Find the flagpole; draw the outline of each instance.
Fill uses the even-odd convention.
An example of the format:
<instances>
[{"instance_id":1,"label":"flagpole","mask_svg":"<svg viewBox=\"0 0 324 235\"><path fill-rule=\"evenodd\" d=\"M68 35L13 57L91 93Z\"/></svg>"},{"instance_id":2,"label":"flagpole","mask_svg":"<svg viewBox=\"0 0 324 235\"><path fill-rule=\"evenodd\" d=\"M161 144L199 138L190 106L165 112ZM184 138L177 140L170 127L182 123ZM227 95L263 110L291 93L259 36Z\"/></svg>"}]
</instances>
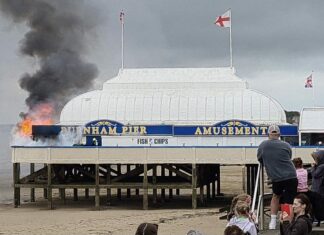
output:
<instances>
[{"instance_id":1,"label":"flagpole","mask_svg":"<svg viewBox=\"0 0 324 235\"><path fill-rule=\"evenodd\" d=\"M233 68L233 61L232 46L232 21L231 12L231 8L229 9L230 15L229 13L230 17L230 67Z\"/></svg>"},{"instance_id":2,"label":"flagpole","mask_svg":"<svg viewBox=\"0 0 324 235\"><path fill-rule=\"evenodd\" d=\"M125 69L124 68L124 13L123 10L120 14L122 15L120 15L121 25L121 70Z\"/></svg>"},{"instance_id":3,"label":"flagpole","mask_svg":"<svg viewBox=\"0 0 324 235\"><path fill-rule=\"evenodd\" d=\"M315 92L315 87L314 78L313 74L314 76L313 72L314 73L312 70L312 82L313 88L312 86L313 90L312 88L313 92L313 106L316 107Z\"/></svg>"}]
</instances>

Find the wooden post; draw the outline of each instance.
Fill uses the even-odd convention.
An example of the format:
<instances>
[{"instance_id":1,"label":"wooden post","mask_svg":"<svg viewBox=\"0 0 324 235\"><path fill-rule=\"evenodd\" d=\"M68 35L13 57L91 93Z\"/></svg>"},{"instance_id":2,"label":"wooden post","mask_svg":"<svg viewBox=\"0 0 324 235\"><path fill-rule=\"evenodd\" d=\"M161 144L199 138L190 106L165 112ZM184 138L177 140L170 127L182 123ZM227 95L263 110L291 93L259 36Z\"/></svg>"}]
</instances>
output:
<instances>
[{"instance_id":1,"label":"wooden post","mask_svg":"<svg viewBox=\"0 0 324 235\"><path fill-rule=\"evenodd\" d=\"M173 190L171 187L169 190L169 199L172 199L173 197ZM172 179L173 175L172 171L169 170L169 174L170 182L172 182Z\"/></svg>"},{"instance_id":2,"label":"wooden post","mask_svg":"<svg viewBox=\"0 0 324 235\"><path fill-rule=\"evenodd\" d=\"M215 199L216 197L216 186L217 174L217 170L216 173L213 177L212 184L212 199ZM213 165L213 167L217 167L217 165Z\"/></svg>"},{"instance_id":3,"label":"wooden post","mask_svg":"<svg viewBox=\"0 0 324 235\"><path fill-rule=\"evenodd\" d=\"M31 188L30 191L30 200L31 202L35 202L35 188ZM33 174L35 171L35 165L34 163L30 163L30 174Z\"/></svg>"},{"instance_id":4,"label":"wooden post","mask_svg":"<svg viewBox=\"0 0 324 235\"><path fill-rule=\"evenodd\" d=\"M156 185L156 179L157 171L157 167L155 164L153 167L153 175L152 184L155 185ZM157 190L155 187L153 190L153 204L156 204L157 202Z\"/></svg>"},{"instance_id":5,"label":"wooden post","mask_svg":"<svg viewBox=\"0 0 324 235\"><path fill-rule=\"evenodd\" d=\"M176 189L176 195L179 196L180 194L180 189ZM179 167L176 167L177 170L179 170Z\"/></svg>"},{"instance_id":6,"label":"wooden post","mask_svg":"<svg viewBox=\"0 0 324 235\"><path fill-rule=\"evenodd\" d=\"M78 201L78 190L79 189L75 188L73 190L73 199L74 201Z\"/></svg>"},{"instance_id":7,"label":"wooden post","mask_svg":"<svg viewBox=\"0 0 324 235\"><path fill-rule=\"evenodd\" d=\"M126 195L127 193L126 197L129 198L131 197L131 189L129 188L127 188L127 192ZM127 164L127 174L131 169L131 168L129 164Z\"/></svg>"},{"instance_id":8,"label":"wooden post","mask_svg":"<svg viewBox=\"0 0 324 235\"><path fill-rule=\"evenodd\" d=\"M52 166L51 164L47 164L47 189L48 205L48 209L53 209L52 191Z\"/></svg>"},{"instance_id":9,"label":"wooden post","mask_svg":"<svg viewBox=\"0 0 324 235\"><path fill-rule=\"evenodd\" d=\"M204 185L201 185L200 188L200 204L203 205L204 205Z\"/></svg>"},{"instance_id":10,"label":"wooden post","mask_svg":"<svg viewBox=\"0 0 324 235\"><path fill-rule=\"evenodd\" d=\"M109 163L106 167L107 167L106 169L107 173L106 178L106 182L108 186L107 189L107 205L110 206L111 204L111 190L110 186L111 182L111 170L110 166L111 167Z\"/></svg>"},{"instance_id":11,"label":"wooden post","mask_svg":"<svg viewBox=\"0 0 324 235\"><path fill-rule=\"evenodd\" d=\"M89 199L89 188L85 188L85 198L88 199Z\"/></svg>"},{"instance_id":12,"label":"wooden post","mask_svg":"<svg viewBox=\"0 0 324 235\"><path fill-rule=\"evenodd\" d=\"M116 176L120 176L121 174L121 164L117 164L117 169L118 175ZM120 201L121 199L121 190L119 187L117 190L117 197Z\"/></svg>"},{"instance_id":13,"label":"wooden post","mask_svg":"<svg viewBox=\"0 0 324 235\"><path fill-rule=\"evenodd\" d=\"M64 204L66 204L65 189L66 188L61 188L59 189L60 197L63 201Z\"/></svg>"},{"instance_id":14,"label":"wooden post","mask_svg":"<svg viewBox=\"0 0 324 235\"><path fill-rule=\"evenodd\" d=\"M100 196L99 179L99 164L96 164L95 167L95 209L98 210L99 210L100 206Z\"/></svg>"},{"instance_id":15,"label":"wooden post","mask_svg":"<svg viewBox=\"0 0 324 235\"><path fill-rule=\"evenodd\" d=\"M165 168L162 164L161 167L161 177L163 181L165 177ZM165 200L165 190L163 187L161 190L161 201L164 202Z\"/></svg>"},{"instance_id":16,"label":"wooden post","mask_svg":"<svg viewBox=\"0 0 324 235\"><path fill-rule=\"evenodd\" d=\"M208 199L212 198L210 196L210 183L208 182L206 186L206 191L207 189L206 194L207 199Z\"/></svg>"},{"instance_id":17,"label":"wooden post","mask_svg":"<svg viewBox=\"0 0 324 235\"><path fill-rule=\"evenodd\" d=\"M137 189L135 190L136 196L139 196L139 189ZM135 166L139 166L141 165L137 165Z\"/></svg>"},{"instance_id":18,"label":"wooden post","mask_svg":"<svg viewBox=\"0 0 324 235\"><path fill-rule=\"evenodd\" d=\"M147 168L148 170L147 164L144 164L144 168L143 183L143 209L146 210L148 209L148 183Z\"/></svg>"},{"instance_id":19,"label":"wooden post","mask_svg":"<svg viewBox=\"0 0 324 235\"><path fill-rule=\"evenodd\" d=\"M216 170L217 168L217 195L219 196L221 194L220 189L220 166L218 163Z\"/></svg>"},{"instance_id":20,"label":"wooden post","mask_svg":"<svg viewBox=\"0 0 324 235\"><path fill-rule=\"evenodd\" d=\"M47 194L48 196L47 189L48 188L44 188L43 191L43 195L44 199L47 199L48 198ZM46 165L48 164L44 164L44 167L48 166Z\"/></svg>"},{"instance_id":21,"label":"wooden post","mask_svg":"<svg viewBox=\"0 0 324 235\"><path fill-rule=\"evenodd\" d=\"M13 163L13 173L14 189L14 207L17 208L20 204L20 188L15 185L18 184L20 180L20 163Z\"/></svg>"},{"instance_id":22,"label":"wooden post","mask_svg":"<svg viewBox=\"0 0 324 235\"><path fill-rule=\"evenodd\" d=\"M197 208L197 188L196 190L197 186L197 172L196 165L194 162L192 165L192 208L195 209Z\"/></svg>"}]
</instances>

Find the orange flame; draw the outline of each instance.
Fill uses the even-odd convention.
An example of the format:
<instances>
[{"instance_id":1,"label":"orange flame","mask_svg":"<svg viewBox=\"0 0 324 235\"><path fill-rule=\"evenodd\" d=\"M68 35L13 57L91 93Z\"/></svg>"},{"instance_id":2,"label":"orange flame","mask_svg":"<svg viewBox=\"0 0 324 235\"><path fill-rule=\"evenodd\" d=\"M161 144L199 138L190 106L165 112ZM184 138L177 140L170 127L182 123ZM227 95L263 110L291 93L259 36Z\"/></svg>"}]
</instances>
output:
<instances>
[{"instance_id":1,"label":"orange flame","mask_svg":"<svg viewBox=\"0 0 324 235\"><path fill-rule=\"evenodd\" d=\"M24 118L18 125L19 134L23 136L31 136L32 134L32 126L35 125L50 125L54 123L53 116L54 112L53 105L49 103L42 103L33 107Z\"/></svg>"}]
</instances>

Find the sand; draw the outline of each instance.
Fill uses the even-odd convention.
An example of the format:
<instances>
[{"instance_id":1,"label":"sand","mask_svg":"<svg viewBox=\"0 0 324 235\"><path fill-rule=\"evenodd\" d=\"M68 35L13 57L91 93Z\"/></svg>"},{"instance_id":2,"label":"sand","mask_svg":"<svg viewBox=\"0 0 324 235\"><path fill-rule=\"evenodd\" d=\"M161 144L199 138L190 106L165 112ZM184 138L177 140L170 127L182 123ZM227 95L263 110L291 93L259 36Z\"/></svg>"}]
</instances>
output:
<instances>
[{"instance_id":1,"label":"sand","mask_svg":"<svg viewBox=\"0 0 324 235\"><path fill-rule=\"evenodd\" d=\"M164 203L159 202L154 206L151 199L149 203L149 211L142 210L142 198L134 196L128 200L124 195L121 200L114 197L110 206L105 205L105 192L101 192L101 207L99 211L94 211L94 192L90 191L90 199L85 199L81 190L78 201L73 201L72 189L66 192L67 200L65 204L58 196L58 190L54 190L53 194L55 210L47 210L47 201L42 198L42 189L36 189L36 203L29 202L29 189L21 189L22 205L18 208L14 208L11 201L0 204L0 234L97 234L130 235L135 234L136 229L139 224L143 222L159 223L159 235L187 234L188 231L192 229L198 230L205 235L211 235L222 234L227 222L218 218L225 213L219 213L219 209L229 205L229 201L219 200L208 203L208 206L200 206L195 210L191 209L191 199L190 195L175 196L172 200L168 200ZM241 167L221 167L221 187L223 193L230 194L242 193L242 186Z\"/></svg>"}]
</instances>

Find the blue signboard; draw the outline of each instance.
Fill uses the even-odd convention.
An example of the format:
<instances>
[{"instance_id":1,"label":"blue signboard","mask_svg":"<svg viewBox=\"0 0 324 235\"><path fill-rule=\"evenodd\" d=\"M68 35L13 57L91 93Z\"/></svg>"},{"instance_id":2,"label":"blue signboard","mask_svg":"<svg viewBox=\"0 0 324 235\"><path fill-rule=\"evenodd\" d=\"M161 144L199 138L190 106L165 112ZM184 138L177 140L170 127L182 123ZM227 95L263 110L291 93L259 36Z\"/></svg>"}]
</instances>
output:
<instances>
[{"instance_id":1,"label":"blue signboard","mask_svg":"<svg viewBox=\"0 0 324 235\"><path fill-rule=\"evenodd\" d=\"M255 125L249 122L238 120L229 120L220 122L210 126L184 126L162 125L125 125L116 121L106 120L98 120L87 123L83 129L83 135L88 136L116 136L120 135L129 136L267 136L268 126L264 125ZM281 136L298 136L298 128L294 125L280 125Z\"/></svg>"}]
</instances>

